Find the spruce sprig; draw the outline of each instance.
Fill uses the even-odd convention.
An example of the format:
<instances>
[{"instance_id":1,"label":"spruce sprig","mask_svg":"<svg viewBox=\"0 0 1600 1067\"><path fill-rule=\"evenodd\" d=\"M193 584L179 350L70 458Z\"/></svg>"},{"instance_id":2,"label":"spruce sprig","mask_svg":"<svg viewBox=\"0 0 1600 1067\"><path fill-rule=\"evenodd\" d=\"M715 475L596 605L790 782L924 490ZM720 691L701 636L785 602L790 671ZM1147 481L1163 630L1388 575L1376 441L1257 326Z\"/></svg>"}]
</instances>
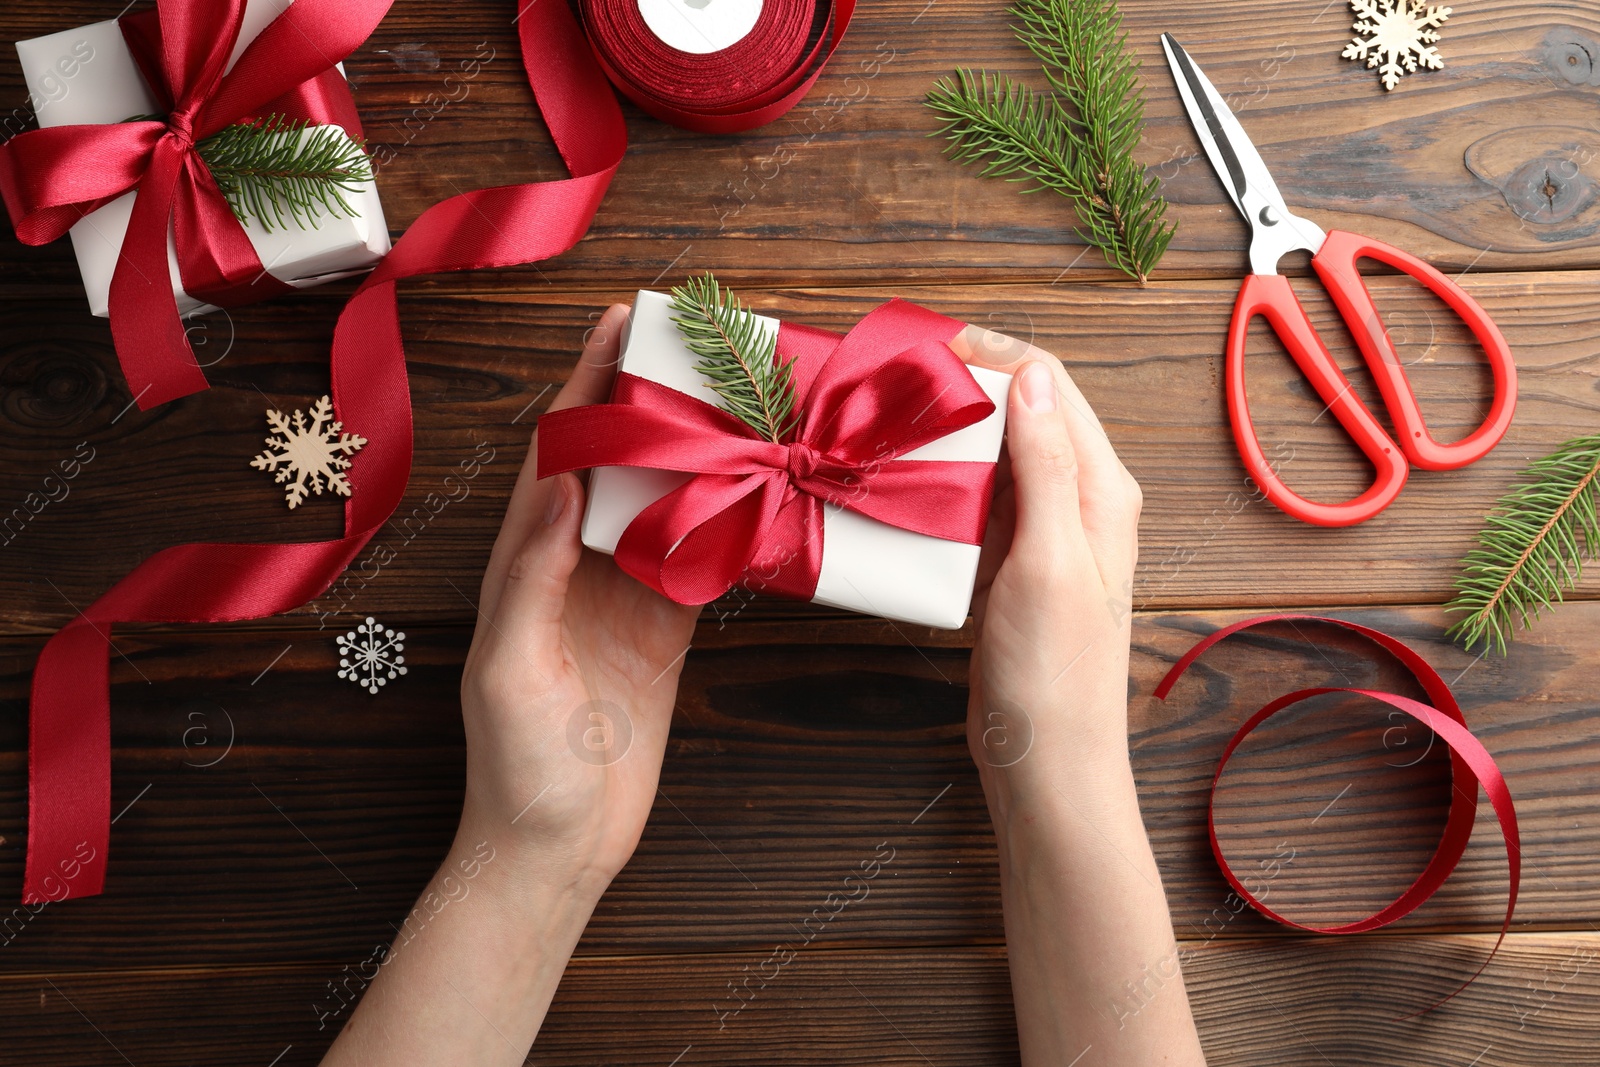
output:
<instances>
[{"instance_id":1,"label":"spruce sprig","mask_svg":"<svg viewBox=\"0 0 1600 1067\"><path fill-rule=\"evenodd\" d=\"M1600 438L1599 434L1572 439L1526 468L1524 479L1497 502L1479 535L1479 544L1462 559L1461 573L1453 585L1458 592L1444 610L1465 615L1451 624L1449 635L1462 640L1468 649L1479 643L1494 647L1504 656L1518 618L1524 630L1579 582L1584 560L1600 553L1600 522L1596 508L1597 481L1600 477Z\"/></svg>"},{"instance_id":2,"label":"spruce sprig","mask_svg":"<svg viewBox=\"0 0 1600 1067\"><path fill-rule=\"evenodd\" d=\"M983 175L1037 183L1028 191L1053 190L1070 199L1079 218L1079 236L1104 254L1108 262L1144 285L1170 242L1175 227L1164 220L1167 203L1159 194L1160 182L1132 157L1142 135L1144 101L1138 78L1139 63L1127 44L1116 0L1018 0L1010 10L1020 21L1015 34L1040 60L1054 92L1037 92L1004 76L958 68L955 77L939 80L925 101L947 121L938 131L951 142L947 150L959 163L983 162Z\"/></svg>"},{"instance_id":3,"label":"spruce sprig","mask_svg":"<svg viewBox=\"0 0 1600 1067\"><path fill-rule=\"evenodd\" d=\"M711 388L718 393L725 410L754 428L766 439L779 444L792 429L796 417L791 364L776 357L776 332L768 328L709 272L672 289L673 320L690 350L700 359L695 368L709 379Z\"/></svg>"},{"instance_id":4,"label":"spruce sprig","mask_svg":"<svg viewBox=\"0 0 1600 1067\"><path fill-rule=\"evenodd\" d=\"M318 228L320 214L354 216L355 212L342 194L359 192L361 184L372 179L372 170L363 142L349 138L341 128L331 125L312 126L307 122L274 114L254 123L236 123L199 142L195 147L239 221L254 217L269 233L275 226L286 228L285 214L301 228Z\"/></svg>"}]
</instances>

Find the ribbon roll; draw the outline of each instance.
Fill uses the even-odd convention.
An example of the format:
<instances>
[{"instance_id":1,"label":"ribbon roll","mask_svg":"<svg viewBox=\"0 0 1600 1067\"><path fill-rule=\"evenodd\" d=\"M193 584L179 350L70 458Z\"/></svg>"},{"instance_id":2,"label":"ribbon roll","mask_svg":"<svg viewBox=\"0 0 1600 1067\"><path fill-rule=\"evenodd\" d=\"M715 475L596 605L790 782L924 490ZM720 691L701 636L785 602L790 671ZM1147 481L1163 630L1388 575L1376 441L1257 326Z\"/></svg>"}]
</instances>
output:
<instances>
[{"instance_id":1,"label":"ribbon roll","mask_svg":"<svg viewBox=\"0 0 1600 1067\"><path fill-rule=\"evenodd\" d=\"M617 89L648 113L665 122L699 132L728 133L746 130L771 122L795 106L809 90L836 49L853 15L856 0L762 0L759 14L750 30L729 46L701 53L672 47L653 31L641 10L641 0L579 0L581 17L599 65ZM712 40L689 23L697 11L671 11L691 39ZM730 0L711 0L699 10L709 17ZM678 0L664 0L663 6L676 4Z\"/></svg>"},{"instance_id":2,"label":"ribbon roll","mask_svg":"<svg viewBox=\"0 0 1600 1067\"><path fill-rule=\"evenodd\" d=\"M1444 998L1407 1018L1423 1014L1447 1002L1476 980L1503 944L1514 912L1520 881L1520 840L1513 799L1493 757L1467 728L1463 715L1448 685L1420 655L1398 640L1372 628L1342 620L1308 615L1282 614L1249 618L1214 632L1193 646L1172 668L1153 693L1163 701L1176 681L1209 647L1233 633L1267 623L1305 621L1335 625L1360 634L1392 653L1418 682L1434 705L1386 692L1342 687L1318 687L1296 691L1275 699L1250 717L1229 741L1217 765L1208 802L1208 835L1215 860L1234 892L1259 913L1282 924L1310 932L1337 935L1370 931L1399 919L1429 899L1450 876L1465 851L1475 821L1478 785L1482 786L1497 817L1507 852L1509 871L1508 906L1493 950L1471 977ZM1395 900L1369 917L1329 928L1300 924L1270 909L1244 886L1228 864L1216 832L1214 807L1217 790L1228 761L1247 736L1269 718L1307 699L1334 692L1352 693L1385 703L1429 727L1450 748L1452 773L1452 804L1439 844L1420 876Z\"/></svg>"}]
</instances>

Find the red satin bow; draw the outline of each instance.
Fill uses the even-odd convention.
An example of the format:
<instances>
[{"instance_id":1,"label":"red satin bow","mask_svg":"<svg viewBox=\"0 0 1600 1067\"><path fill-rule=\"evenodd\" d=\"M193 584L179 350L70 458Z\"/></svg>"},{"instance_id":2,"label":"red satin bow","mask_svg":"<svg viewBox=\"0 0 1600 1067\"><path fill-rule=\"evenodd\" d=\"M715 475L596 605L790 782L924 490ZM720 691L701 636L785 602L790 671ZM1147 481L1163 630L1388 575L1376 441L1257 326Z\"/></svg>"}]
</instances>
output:
<instances>
[{"instance_id":1,"label":"red satin bow","mask_svg":"<svg viewBox=\"0 0 1600 1067\"><path fill-rule=\"evenodd\" d=\"M1422 686L1433 706L1396 694L1342 687L1318 687L1289 693L1270 702L1244 722L1224 750L1214 775L1208 807L1208 832L1214 857L1234 892L1258 912L1282 924L1320 934L1350 934L1369 931L1399 920L1430 898L1450 877L1468 845L1476 815L1477 786L1481 784L1499 821L1509 863L1509 891L1506 911L1495 947L1473 975L1447 996L1408 1018L1430 1011L1456 996L1481 974L1503 943L1513 916L1520 884L1520 840L1513 799L1492 756L1471 732L1449 686L1420 655L1400 641L1380 631L1344 620L1305 615L1279 614L1251 618L1217 630L1197 643L1175 664L1154 691L1154 696L1164 700L1177 679L1212 645L1234 633L1266 623L1303 621L1336 625L1365 636L1393 654ZM1247 889L1228 864L1216 832L1214 810L1216 792L1229 759L1246 737L1265 720L1302 701L1333 692L1353 693L1383 702L1430 728L1450 749L1453 787L1449 815L1438 846L1423 871L1399 897L1373 915L1333 927L1314 927L1295 922L1270 908Z\"/></svg>"},{"instance_id":2,"label":"red satin bow","mask_svg":"<svg viewBox=\"0 0 1600 1067\"><path fill-rule=\"evenodd\" d=\"M54 635L40 654L32 684L29 750L29 821L23 901L33 903L98 894L104 887L110 828L110 741L108 667L111 628L121 622L190 623L255 619L295 609L321 593L387 521L404 494L412 457L411 406L396 304L396 282L420 274L518 265L548 258L573 247L586 231L626 149L625 129L619 107L565 2L523 4L517 23L524 67L544 119L572 178L470 191L432 206L418 218L352 297L337 321L330 364L332 394L339 418L369 438L348 472L353 494L345 505L345 535L332 541L283 544L193 544L171 547L150 557ZM264 77L262 66L303 60L294 72L300 79L387 5L387 0L298 0L269 28L271 48L258 52L259 38L225 81L232 99L267 99L240 79L242 70ZM190 13L207 5L191 2L173 7ZM168 43L200 32L191 26Z\"/></svg>"},{"instance_id":3,"label":"red satin bow","mask_svg":"<svg viewBox=\"0 0 1600 1067\"><path fill-rule=\"evenodd\" d=\"M155 12L123 20L123 32L149 84L170 111L165 120L64 126L25 132L0 147L0 188L20 241L41 245L59 237L84 215L132 189L138 191L110 286L109 309L116 350L135 399L142 410L208 387L189 345L170 284L167 260L168 229L173 231L185 292L219 306L234 306L276 295L292 288L267 272L198 153L195 143L235 122L272 111L317 123L336 122L356 137L361 133L345 84L332 67L365 40L385 14L392 0L297 0L248 45L231 71L222 73L238 38L245 0L163 0Z\"/></svg>"},{"instance_id":4,"label":"red satin bow","mask_svg":"<svg viewBox=\"0 0 1600 1067\"><path fill-rule=\"evenodd\" d=\"M598 466L631 466L688 472L698 475L641 511L624 533L614 554L620 568L681 604L705 604L727 592L742 576L755 588L802 600L813 599L821 566L823 503L830 503L909 531L972 544L981 544L994 480L994 463L896 459L904 453L989 417L994 405L945 342L957 334L960 322L896 299L874 310L841 339L825 331L783 324L778 333L778 358L791 361L800 418L788 441L777 444L719 408L633 374L620 374L611 403L555 411L540 419L538 477Z\"/></svg>"}]
</instances>

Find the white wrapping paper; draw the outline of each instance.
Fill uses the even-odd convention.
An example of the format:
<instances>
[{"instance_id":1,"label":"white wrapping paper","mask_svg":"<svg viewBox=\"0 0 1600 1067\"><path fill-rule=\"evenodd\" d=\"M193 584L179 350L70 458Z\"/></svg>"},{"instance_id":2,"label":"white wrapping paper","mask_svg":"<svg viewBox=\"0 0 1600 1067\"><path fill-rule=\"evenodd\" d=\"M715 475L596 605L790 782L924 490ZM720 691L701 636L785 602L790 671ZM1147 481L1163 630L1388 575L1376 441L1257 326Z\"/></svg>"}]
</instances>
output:
<instances>
[{"instance_id":1,"label":"white wrapping paper","mask_svg":"<svg viewBox=\"0 0 1600 1067\"><path fill-rule=\"evenodd\" d=\"M980 547L905 531L830 504L825 504L821 572L813 602L934 628L959 629L968 615ZM620 369L719 406L718 397L694 366L696 361L670 318L670 298L657 292L639 291L623 342ZM687 481L692 474L625 467L601 467L592 471L582 533L585 546L611 555L628 524L650 504ZM997 408L987 419L904 454L903 459L993 462L997 459L1003 436L1009 375L981 368L968 368ZM774 330L778 320L761 317Z\"/></svg>"},{"instance_id":2,"label":"white wrapping paper","mask_svg":"<svg viewBox=\"0 0 1600 1067\"><path fill-rule=\"evenodd\" d=\"M134 115L156 113L160 107L145 83L115 21L106 21L16 43L16 48L41 127L120 122ZM375 182L367 181L359 191L342 194L356 213L353 217L320 213L317 228L301 228L293 220L268 232L252 219L243 226L262 263L274 277L303 289L371 268L389 249L390 242ZM69 231L93 315L107 317L110 284L137 191L131 191L79 220ZM230 68L245 48L293 0L248 0L239 38L229 62ZM169 272L180 313L216 310L183 292L174 242L169 232Z\"/></svg>"}]
</instances>

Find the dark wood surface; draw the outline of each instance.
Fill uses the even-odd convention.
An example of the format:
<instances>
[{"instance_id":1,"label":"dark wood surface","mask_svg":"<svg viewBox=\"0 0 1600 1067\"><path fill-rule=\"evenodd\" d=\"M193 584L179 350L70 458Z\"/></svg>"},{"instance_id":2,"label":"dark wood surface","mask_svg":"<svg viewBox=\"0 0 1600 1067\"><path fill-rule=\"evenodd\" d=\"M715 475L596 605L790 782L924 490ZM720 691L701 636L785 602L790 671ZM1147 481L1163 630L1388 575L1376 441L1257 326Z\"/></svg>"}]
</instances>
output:
<instances>
[{"instance_id":1,"label":"dark wood surface","mask_svg":"<svg viewBox=\"0 0 1600 1067\"><path fill-rule=\"evenodd\" d=\"M1600 1065L1600 610L1594 578L1503 658L1464 653L1441 636L1454 566L1487 509L1529 459L1600 421L1600 243L1594 181L1600 5L1512 2L1458 9L1442 32L1446 66L1383 94L1374 74L1337 56L1351 22L1344 3L1123 3L1146 72L1149 124L1140 157L1161 175L1180 231L1150 287L1120 281L1077 243L1064 204L976 177L943 159L921 94L959 64L1033 75L998 3L883 0L863 6L843 50L804 104L768 128L729 138L668 129L628 108L631 151L586 241L549 264L407 282L400 297L416 407L417 459L406 503L379 539L397 558L287 616L242 626L120 629L113 664L113 859L106 894L11 920L0 954L0 1064L314 1063L342 1018L328 988L388 939L450 839L463 782L457 687L479 574L534 423L604 304L712 267L771 313L839 329L891 294L1030 339L1065 358L1146 493L1130 691L1134 764L1212 1064ZM530 1063L1000 1064L1017 1061L991 836L962 728L969 633L921 631L780 602L760 602L723 621L708 610L689 653L659 798L637 855L597 909ZM0 512L20 504L64 458L94 454L69 487L0 552L0 892L16 898L26 840L26 700L33 660L48 634L152 550L191 539L310 540L339 530L338 505L320 498L289 514L246 462L260 447L264 407L303 404L326 390L327 341L349 283L195 322L213 389L144 414L130 409L105 322L88 317L67 243L25 249L6 232L0 254ZM1495 454L1463 472L1414 474L1400 501L1368 525L1338 532L1300 526L1250 496L1226 430L1219 355L1247 235L1197 150L1158 54L1161 30L1176 34L1234 103L1291 203L1319 222L1394 241L1448 269L1497 319L1516 353L1522 384L1516 424ZM1328 628L1272 628L1215 648L1164 704L1150 692L1197 635L1261 609L1312 608L1383 628L1410 642L1454 684L1470 723L1506 771L1522 822L1523 888L1512 936L1475 986L1421 1020L1394 1021L1452 990L1486 957L1505 910L1506 858L1486 803L1462 867L1433 901L1393 928L1359 938L1319 938L1233 912L1205 839L1205 796L1220 749L1246 713L1283 691L1316 684L1406 686L1356 638ZM1270 897L1300 922L1333 923L1375 910L1412 881L1443 823L1449 769L1426 733L1349 702L1319 706L1260 732L1235 759L1217 814L1225 849L1241 872L1290 847ZM456 190L560 174L521 75L505 4L402 1L347 65L371 139L395 151L379 177L392 231ZM1366 472L1273 340L1252 337L1252 398L1262 434L1303 492L1330 497L1359 490ZM1473 426L1489 389L1473 346L1440 304L1399 277L1371 283L1439 436ZM896 849L884 876L725 1028L726 984L757 964L880 841ZM369 612L408 631L411 674L375 698L337 679L333 636ZM0 40L23 38L118 14L120 3L15 1L0 13ZM494 450L465 497L408 532L401 522L464 456ZM466 98L420 124L413 116L446 72L485 43L495 51ZM1301 259L1288 268L1365 399L1370 383ZM15 59L3 54L0 93L25 102ZM893 50L877 77L859 64Z\"/></svg>"}]
</instances>

